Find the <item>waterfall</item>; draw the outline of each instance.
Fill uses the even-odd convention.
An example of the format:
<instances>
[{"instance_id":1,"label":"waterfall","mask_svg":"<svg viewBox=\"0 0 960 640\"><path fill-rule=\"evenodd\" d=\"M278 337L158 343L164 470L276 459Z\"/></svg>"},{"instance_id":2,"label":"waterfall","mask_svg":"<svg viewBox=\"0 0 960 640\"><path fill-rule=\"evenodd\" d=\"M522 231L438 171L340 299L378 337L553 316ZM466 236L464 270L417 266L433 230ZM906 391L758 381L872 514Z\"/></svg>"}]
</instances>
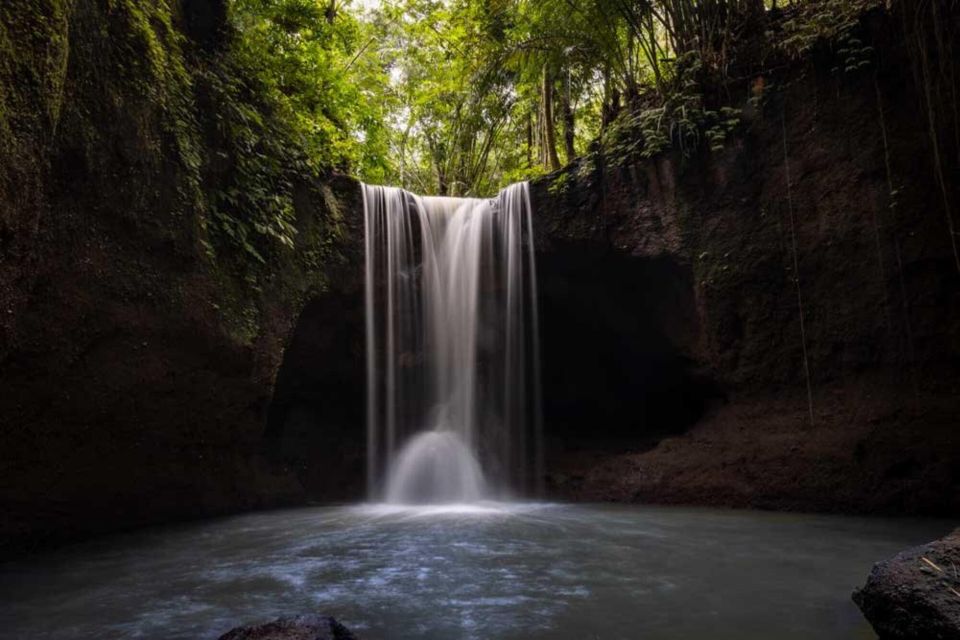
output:
<instances>
[{"instance_id":1,"label":"waterfall","mask_svg":"<svg viewBox=\"0 0 960 640\"><path fill-rule=\"evenodd\" d=\"M536 280L529 186L522 183L509 186L492 199L417 196L398 188L363 185L366 253L366 284L368 487L372 497L398 503L456 502L503 497L538 490L541 473L539 352Z\"/></svg>"}]
</instances>

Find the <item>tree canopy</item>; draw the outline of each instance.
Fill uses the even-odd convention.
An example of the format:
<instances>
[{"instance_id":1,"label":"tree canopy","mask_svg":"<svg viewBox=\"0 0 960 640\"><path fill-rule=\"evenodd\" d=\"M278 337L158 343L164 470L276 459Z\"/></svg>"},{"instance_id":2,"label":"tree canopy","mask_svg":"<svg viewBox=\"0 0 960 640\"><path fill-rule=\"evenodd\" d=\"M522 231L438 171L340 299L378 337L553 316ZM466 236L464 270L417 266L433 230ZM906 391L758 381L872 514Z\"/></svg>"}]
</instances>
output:
<instances>
[{"instance_id":1,"label":"tree canopy","mask_svg":"<svg viewBox=\"0 0 960 640\"><path fill-rule=\"evenodd\" d=\"M739 50L752 44L745 34L759 34L768 48L786 56L807 46L825 30L841 30L873 0L791 0L718 0L365 0L234 0L231 17L244 54L303 140L308 156L318 166L353 172L366 181L398 184L420 192L455 195L488 195L506 183L554 170L600 144L620 153L655 154L672 145L686 152L704 144L717 149L740 119L734 102L715 99L711 83L724 83L737 63ZM774 35L765 27L768 14L785 6L806 19L783 20Z\"/></svg>"}]
</instances>

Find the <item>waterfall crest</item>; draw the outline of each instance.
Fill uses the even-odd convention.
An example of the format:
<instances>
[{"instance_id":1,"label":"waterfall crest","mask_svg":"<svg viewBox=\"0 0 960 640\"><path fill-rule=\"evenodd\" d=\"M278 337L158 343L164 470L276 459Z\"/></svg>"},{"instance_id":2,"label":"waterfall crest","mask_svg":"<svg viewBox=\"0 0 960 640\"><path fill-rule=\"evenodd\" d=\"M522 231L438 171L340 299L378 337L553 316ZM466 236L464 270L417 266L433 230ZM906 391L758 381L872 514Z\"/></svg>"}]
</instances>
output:
<instances>
[{"instance_id":1,"label":"waterfall crest","mask_svg":"<svg viewBox=\"0 0 960 640\"><path fill-rule=\"evenodd\" d=\"M529 187L525 182L506 187L494 198L420 197L398 188L363 185L366 255L368 487L372 497L399 503L454 502L506 497L516 491L536 491L541 477L539 352L536 279Z\"/></svg>"}]
</instances>

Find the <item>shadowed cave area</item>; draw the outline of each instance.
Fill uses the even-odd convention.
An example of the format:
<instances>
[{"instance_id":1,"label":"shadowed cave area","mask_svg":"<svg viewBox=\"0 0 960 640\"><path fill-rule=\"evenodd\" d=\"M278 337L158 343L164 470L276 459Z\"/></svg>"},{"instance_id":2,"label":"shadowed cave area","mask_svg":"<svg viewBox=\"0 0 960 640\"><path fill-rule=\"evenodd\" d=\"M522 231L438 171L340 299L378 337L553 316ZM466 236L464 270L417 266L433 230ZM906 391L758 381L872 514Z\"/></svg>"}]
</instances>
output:
<instances>
[{"instance_id":1,"label":"shadowed cave area","mask_svg":"<svg viewBox=\"0 0 960 640\"><path fill-rule=\"evenodd\" d=\"M690 268L669 257L635 258L607 251L561 248L538 255L544 429L548 475L554 455L581 450L642 450L652 448L663 437L684 432L698 420L710 404L722 400L723 394L693 358L698 329ZM365 353L362 290L321 295L306 304L284 355L268 416L265 444L273 457L295 470L310 500L341 501L364 496L365 432Z\"/></svg>"},{"instance_id":2,"label":"shadowed cave area","mask_svg":"<svg viewBox=\"0 0 960 640\"><path fill-rule=\"evenodd\" d=\"M310 500L329 502L360 498L364 495L365 434L364 395L365 375L363 303L362 291L346 293L330 293L311 300L302 311L291 339L285 351L269 411L265 436L267 449L274 458L294 469Z\"/></svg>"},{"instance_id":3,"label":"shadowed cave area","mask_svg":"<svg viewBox=\"0 0 960 640\"><path fill-rule=\"evenodd\" d=\"M680 433L692 426L712 403L722 399L722 392L694 360L698 329L691 269L670 257L636 258L616 253L567 247L540 256L539 267L544 413L548 453L561 449L608 448L640 450L653 447L664 436Z\"/></svg>"}]
</instances>

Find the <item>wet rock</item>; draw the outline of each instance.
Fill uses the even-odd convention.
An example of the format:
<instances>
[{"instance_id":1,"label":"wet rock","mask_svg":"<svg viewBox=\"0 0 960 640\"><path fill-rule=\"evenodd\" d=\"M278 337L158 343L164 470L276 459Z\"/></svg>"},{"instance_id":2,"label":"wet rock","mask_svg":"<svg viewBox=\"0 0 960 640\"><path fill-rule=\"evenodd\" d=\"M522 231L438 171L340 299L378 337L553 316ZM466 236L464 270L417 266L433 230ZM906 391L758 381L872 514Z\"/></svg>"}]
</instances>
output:
<instances>
[{"instance_id":1,"label":"wet rock","mask_svg":"<svg viewBox=\"0 0 960 640\"><path fill-rule=\"evenodd\" d=\"M904 551L893 558L875 565L864 587L854 592L853 598L882 640L960 640L960 528L943 539Z\"/></svg>"},{"instance_id":2,"label":"wet rock","mask_svg":"<svg viewBox=\"0 0 960 640\"><path fill-rule=\"evenodd\" d=\"M235 628L220 637L219 640L357 640L356 636L332 617L313 614L309 614L286 618L280 618L272 622Z\"/></svg>"}]
</instances>

